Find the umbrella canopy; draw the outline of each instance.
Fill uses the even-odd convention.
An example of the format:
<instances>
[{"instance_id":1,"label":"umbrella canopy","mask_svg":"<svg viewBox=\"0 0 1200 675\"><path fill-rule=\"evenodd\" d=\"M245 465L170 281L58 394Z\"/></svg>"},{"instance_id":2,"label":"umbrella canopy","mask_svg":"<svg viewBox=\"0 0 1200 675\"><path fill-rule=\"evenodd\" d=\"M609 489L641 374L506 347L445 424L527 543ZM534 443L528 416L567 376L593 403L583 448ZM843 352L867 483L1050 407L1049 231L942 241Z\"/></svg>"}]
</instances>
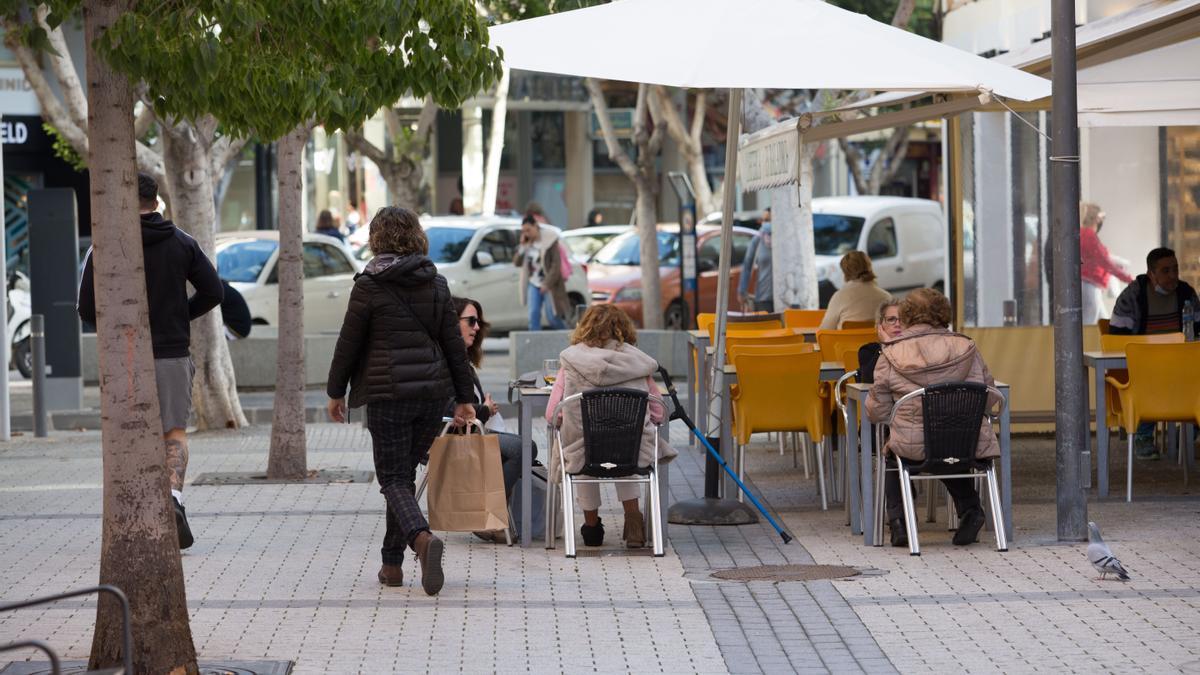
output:
<instances>
[{"instance_id":1,"label":"umbrella canopy","mask_svg":"<svg viewBox=\"0 0 1200 675\"><path fill-rule=\"evenodd\" d=\"M982 88L1004 97L1031 100L1050 95L1049 81L817 0L620 0L612 3L491 27L491 44L504 48L504 62L512 68L577 76L695 88L792 88L857 90L976 91Z\"/></svg>"}]
</instances>

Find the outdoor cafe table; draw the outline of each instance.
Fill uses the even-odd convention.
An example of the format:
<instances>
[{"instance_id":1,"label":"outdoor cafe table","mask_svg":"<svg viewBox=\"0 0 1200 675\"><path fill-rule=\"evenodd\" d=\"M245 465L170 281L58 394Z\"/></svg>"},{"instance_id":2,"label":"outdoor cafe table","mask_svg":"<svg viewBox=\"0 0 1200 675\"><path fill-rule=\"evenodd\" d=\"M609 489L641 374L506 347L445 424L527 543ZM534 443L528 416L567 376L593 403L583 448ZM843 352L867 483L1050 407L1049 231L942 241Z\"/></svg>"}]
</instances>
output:
<instances>
[{"instance_id":1,"label":"outdoor cafe table","mask_svg":"<svg viewBox=\"0 0 1200 675\"><path fill-rule=\"evenodd\" d=\"M708 360L711 343L708 330L688 330L687 335L689 347L688 361L689 375L688 379L689 391L689 402L691 417L702 433L706 431L707 417L705 412L708 396ZM810 327L792 329L804 333L806 342L815 342L817 329ZM689 445L695 445L695 435L689 435ZM737 324L727 324L728 328Z\"/></svg>"},{"instance_id":2,"label":"outdoor cafe table","mask_svg":"<svg viewBox=\"0 0 1200 675\"><path fill-rule=\"evenodd\" d=\"M870 546L880 546L883 542L874 540L876 528L875 518L873 452L874 438L865 411L866 401L871 385L853 383L847 385L847 397L848 415L851 420L859 419L859 425L848 425L848 448L859 447L857 466L860 472L860 490L850 490L851 507L852 521L854 515L860 513L859 504L861 504L861 531L864 537L864 544ZM1006 401L999 419L1000 471L999 485L1006 535L1011 543L1013 534L1011 476L1011 437L1010 386L997 380L994 384ZM849 452L846 457L853 458L855 453ZM852 533L859 534L858 530L854 529L852 524Z\"/></svg>"},{"instance_id":3,"label":"outdoor cafe table","mask_svg":"<svg viewBox=\"0 0 1200 675\"><path fill-rule=\"evenodd\" d=\"M1097 490L1099 497L1107 497L1109 490L1109 433L1105 426L1107 413L1107 389L1105 379L1108 371L1126 369L1127 365L1125 352L1086 351L1084 355L1084 365L1094 370L1093 386L1095 405L1095 415L1094 419L1096 431L1095 448L1096 452ZM1193 425L1186 425L1185 448L1191 448L1194 429ZM1084 477L1090 479L1090 455L1084 458ZM1185 452L1189 471L1192 466L1194 452ZM1090 480L1085 480L1085 487L1090 487ZM1175 448L1174 443L1169 442L1168 447Z\"/></svg>"},{"instance_id":4,"label":"outdoor cafe table","mask_svg":"<svg viewBox=\"0 0 1200 675\"><path fill-rule=\"evenodd\" d=\"M545 413L551 393L551 387L526 387L516 389L518 410L518 432L521 442L521 480L518 485L521 508L521 518L519 538L520 546L526 548L530 546L532 541L532 432L534 415ZM669 484L669 463L659 463L658 476L661 492L661 520L665 542L667 532L667 506L670 499L666 488ZM665 423L659 426L659 435L664 442L669 441L669 425ZM551 445L550 438L550 430L547 429L547 445ZM549 467L549 454L551 450L548 446L546 466ZM665 399L665 405L670 406L670 399ZM548 481L553 479L547 474Z\"/></svg>"}]
</instances>

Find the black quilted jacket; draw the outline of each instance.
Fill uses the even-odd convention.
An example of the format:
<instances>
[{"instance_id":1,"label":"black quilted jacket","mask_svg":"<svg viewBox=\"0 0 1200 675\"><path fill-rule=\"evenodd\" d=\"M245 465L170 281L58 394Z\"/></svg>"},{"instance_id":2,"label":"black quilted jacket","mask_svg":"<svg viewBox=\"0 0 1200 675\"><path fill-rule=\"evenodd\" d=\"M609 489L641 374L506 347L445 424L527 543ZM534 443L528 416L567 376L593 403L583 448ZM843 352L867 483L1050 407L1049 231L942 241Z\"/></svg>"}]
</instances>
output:
<instances>
[{"instance_id":1,"label":"black quilted jacket","mask_svg":"<svg viewBox=\"0 0 1200 675\"><path fill-rule=\"evenodd\" d=\"M401 256L384 254L375 257L355 280L329 372L327 392L332 399L345 396L348 382L350 386L349 407L357 407L372 401L395 399L445 400L451 397L460 402L474 403L470 367L446 280L427 257L417 255Z\"/></svg>"}]
</instances>

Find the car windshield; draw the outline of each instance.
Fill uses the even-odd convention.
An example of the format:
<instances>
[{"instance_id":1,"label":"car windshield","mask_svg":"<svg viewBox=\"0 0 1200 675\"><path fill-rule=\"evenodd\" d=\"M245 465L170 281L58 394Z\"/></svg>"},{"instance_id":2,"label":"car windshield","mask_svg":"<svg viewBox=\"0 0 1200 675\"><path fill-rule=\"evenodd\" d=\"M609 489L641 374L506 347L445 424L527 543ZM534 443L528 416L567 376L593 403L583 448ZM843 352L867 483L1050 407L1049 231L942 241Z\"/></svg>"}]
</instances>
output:
<instances>
[{"instance_id":1,"label":"car windshield","mask_svg":"<svg viewBox=\"0 0 1200 675\"><path fill-rule=\"evenodd\" d=\"M569 250L577 257L586 260L590 260L596 253L602 249L604 245L614 237L618 233L609 233L611 234L581 235L566 237L561 238Z\"/></svg>"},{"instance_id":2,"label":"car windshield","mask_svg":"<svg viewBox=\"0 0 1200 675\"><path fill-rule=\"evenodd\" d=\"M463 255L476 230L467 228L441 227L430 227L425 230L429 243L429 258L435 263L450 263L457 262Z\"/></svg>"},{"instance_id":3,"label":"car windshield","mask_svg":"<svg viewBox=\"0 0 1200 675\"><path fill-rule=\"evenodd\" d=\"M816 255L841 256L858 247L860 235L864 222L863 218L832 214L813 214L813 220L815 247Z\"/></svg>"},{"instance_id":4,"label":"car windshield","mask_svg":"<svg viewBox=\"0 0 1200 675\"><path fill-rule=\"evenodd\" d=\"M620 235L609 242L594 256L593 261L601 264L637 266L641 264L640 253L640 241L637 232L631 232ZM679 265L679 238L677 233L659 231L657 235L657 241L660 265L675 266Z\"/></svg>"},{"instance_id":5,"label":"car windshield","mask_svg":"<svg viewBox=\"0 0 1200 675\"><path fill-rule=\"evenodd\" d=\"M231 242L217 252L217 267L220 278L226 281L252 283L257 281L263 269L278 246L278 242L264 239L252 239Z\"/></svg>"}]
</instances>

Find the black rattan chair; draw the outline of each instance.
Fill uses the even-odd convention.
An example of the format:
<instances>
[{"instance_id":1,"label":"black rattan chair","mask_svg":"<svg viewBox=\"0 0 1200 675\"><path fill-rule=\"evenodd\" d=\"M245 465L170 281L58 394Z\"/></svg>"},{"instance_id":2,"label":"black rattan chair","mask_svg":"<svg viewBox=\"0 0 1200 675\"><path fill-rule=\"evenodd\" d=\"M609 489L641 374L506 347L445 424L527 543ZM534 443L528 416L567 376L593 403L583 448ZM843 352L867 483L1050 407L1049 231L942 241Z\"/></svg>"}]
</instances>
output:
<instances>
[{"instance_id":1,"label":"black rattan chair","mask_svg":"<svg viewBox=\"0 0 1200 675\"><path fill-rule=\"evenodd\" d=\"M576 557L574 510L574 483L632 482L646 484L649 489L650 534L655 556L664 556L656 452L654 461L648 466L640 467L638 463L650 395L642 390L612 387L594 389L569 396L560 401L551 418L558 421L566 405L579 402L584 450L584 465L577 473L566 472L560 425L554 427L560 462L562 498L560 506L562 510L566 557ZM547 510L547 532L556 524L557 515Z\"/></svg>"},{"instance_id":2,"label":"black rattan chair","mask_svg":"<svg viewBox=\"0 0 1200 675\"><path fill-rule=\"evenodd\" d=\"M952 382L934 385L909 393L895 402L888 420L890 426L901 406L916 398L921 398L926 459L920 463L904 460L884 463L877 480L877 501L882 507L884 471L898 471L911 556L920 553L911 480L939 480L949 478L986 478L994 531L998 550L1007 552L1008 544L1006 539L997 480L992 462L975 458L981 425L988 414L989 393L994 393L1005 404L1000 392L981 383Z\"/></svg>"}]
</instances>

